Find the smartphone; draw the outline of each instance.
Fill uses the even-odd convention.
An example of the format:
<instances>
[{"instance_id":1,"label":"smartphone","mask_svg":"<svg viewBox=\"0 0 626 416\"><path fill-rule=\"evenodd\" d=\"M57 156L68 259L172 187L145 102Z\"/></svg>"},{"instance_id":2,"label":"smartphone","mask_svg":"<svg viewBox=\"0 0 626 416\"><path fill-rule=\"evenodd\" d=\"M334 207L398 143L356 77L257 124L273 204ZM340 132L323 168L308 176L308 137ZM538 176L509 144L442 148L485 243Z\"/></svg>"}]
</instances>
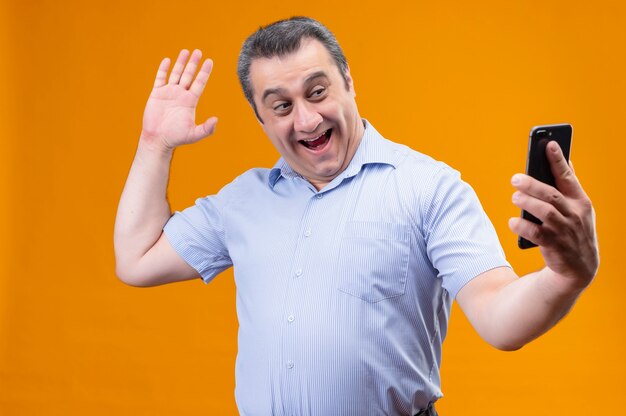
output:
<instances>
[{"instance_id":1,"label":"smartphone","mask_svg":"<svg viewBox=\"0 0 626 416\"><path fill-rule=\"evenodd\" d=\"M565 159L569 162L570 153L573 128L570 124L556 124L552 125L543 125L534 127L530 130L526 171L526 174L556 188L555 179L552 173L546 154L546 150L547 144L551 141L556 141L562 149ZM518 246L522 249L537 247L535 244L519 236L518 241ZM541 225L542 221L526 211L522 210L521 217L537 224Z\"/></svg>"}]
</instances>

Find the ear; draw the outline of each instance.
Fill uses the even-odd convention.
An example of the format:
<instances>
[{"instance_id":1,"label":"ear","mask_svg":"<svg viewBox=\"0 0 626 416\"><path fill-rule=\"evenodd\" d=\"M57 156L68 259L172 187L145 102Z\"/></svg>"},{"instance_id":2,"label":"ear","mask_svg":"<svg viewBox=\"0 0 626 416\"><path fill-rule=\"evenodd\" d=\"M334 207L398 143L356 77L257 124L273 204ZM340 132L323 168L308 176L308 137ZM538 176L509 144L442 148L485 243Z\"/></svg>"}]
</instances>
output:
<instances>
[{"instance_id":1,"label":"ear","mask_svg":"<svg viewBox=\"0 0 626 416\"><path fill-rule=\"evenodd\" d=\"M345 76L346 88L348 91L352 93L353 97L356 97L356 94L353 80L351 76L349 64L346 68L345 72Z\"/></svg>"},{"instance_id":2,"label":"ear","mask_svg":"<svg viewBox=\"0 0 626 416\"><path fill-rule=\"evenodd\" d=\"M260 125L263 126L264 123L258 112L256 105L249 103L251 106L254 112L256 118Z\"/></svg>"}]
</instances>

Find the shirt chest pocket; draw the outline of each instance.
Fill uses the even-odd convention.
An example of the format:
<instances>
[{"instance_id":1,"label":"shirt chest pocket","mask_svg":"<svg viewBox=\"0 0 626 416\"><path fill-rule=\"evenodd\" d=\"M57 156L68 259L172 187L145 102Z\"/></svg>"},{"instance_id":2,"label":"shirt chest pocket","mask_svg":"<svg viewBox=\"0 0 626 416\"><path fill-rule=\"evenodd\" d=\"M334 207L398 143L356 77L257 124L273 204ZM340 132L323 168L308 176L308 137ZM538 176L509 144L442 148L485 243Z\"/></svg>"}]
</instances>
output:
<instances>
[{"instance_id":1,"label":"shirt chest pocket","mask_svg":"<svg viewBox=\"0 0 626 416\"><path fill-rule=\"evenodd\" d=\"M372 303L404 294L406 286L410 249L410 226L406 225L380 222L348 222L341 241L338 263L338 290Z\"/></svg>"}]
</instances>

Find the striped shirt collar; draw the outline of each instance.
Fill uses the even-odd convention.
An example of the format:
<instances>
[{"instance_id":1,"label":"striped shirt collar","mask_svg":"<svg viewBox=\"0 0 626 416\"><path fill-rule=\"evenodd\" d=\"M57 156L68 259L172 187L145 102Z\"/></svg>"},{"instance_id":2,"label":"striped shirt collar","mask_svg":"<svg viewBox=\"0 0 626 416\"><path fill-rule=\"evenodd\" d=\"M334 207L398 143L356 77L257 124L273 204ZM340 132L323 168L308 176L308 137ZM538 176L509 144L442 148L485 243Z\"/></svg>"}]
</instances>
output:
<instances>
[{"instance_id":1,"label":"striped shirt collar","mask_svg":"<svg viewBox=\"0 0 626 416\"><path fill-rule=\"evenodd\" d=\"M338 176L339 182L344 179L351 177L359 173L363 166L370 164L387 164L396 167L400 159L398 151L392 148L389 144L367 120L363 119L365 127L364 134L360 144L347 168ZM281 157L270 171L268 178L268 184L272 189L281 177L292 179L301 176Z\"/></svg>"}]
</instances>

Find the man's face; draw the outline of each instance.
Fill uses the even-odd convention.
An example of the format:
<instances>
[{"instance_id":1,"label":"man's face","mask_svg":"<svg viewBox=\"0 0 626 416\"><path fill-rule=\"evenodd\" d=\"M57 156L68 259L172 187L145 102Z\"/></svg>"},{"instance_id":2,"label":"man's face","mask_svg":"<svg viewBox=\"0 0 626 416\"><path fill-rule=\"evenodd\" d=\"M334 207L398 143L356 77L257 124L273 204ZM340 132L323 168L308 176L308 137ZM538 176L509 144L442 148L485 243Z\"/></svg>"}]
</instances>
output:
<instances>
[{"instance_id":1,"label":"man's face","mask_svg":"<svg viewBox=\"0 0 626 416\"><path fill-rule=\"evenodd\" d=\"M274 146L293 169L308 180L319 190L342 172L349 164L363 135L364 127L356 106L354 87L348 71L347 84L326 48L317 40L303 39L300 47L296 52L282 57L260 58L253 61L250 68L250 78L254 93L254 100L260 117L263 121L262 127Z\"/></svg>"}]
</instances>

